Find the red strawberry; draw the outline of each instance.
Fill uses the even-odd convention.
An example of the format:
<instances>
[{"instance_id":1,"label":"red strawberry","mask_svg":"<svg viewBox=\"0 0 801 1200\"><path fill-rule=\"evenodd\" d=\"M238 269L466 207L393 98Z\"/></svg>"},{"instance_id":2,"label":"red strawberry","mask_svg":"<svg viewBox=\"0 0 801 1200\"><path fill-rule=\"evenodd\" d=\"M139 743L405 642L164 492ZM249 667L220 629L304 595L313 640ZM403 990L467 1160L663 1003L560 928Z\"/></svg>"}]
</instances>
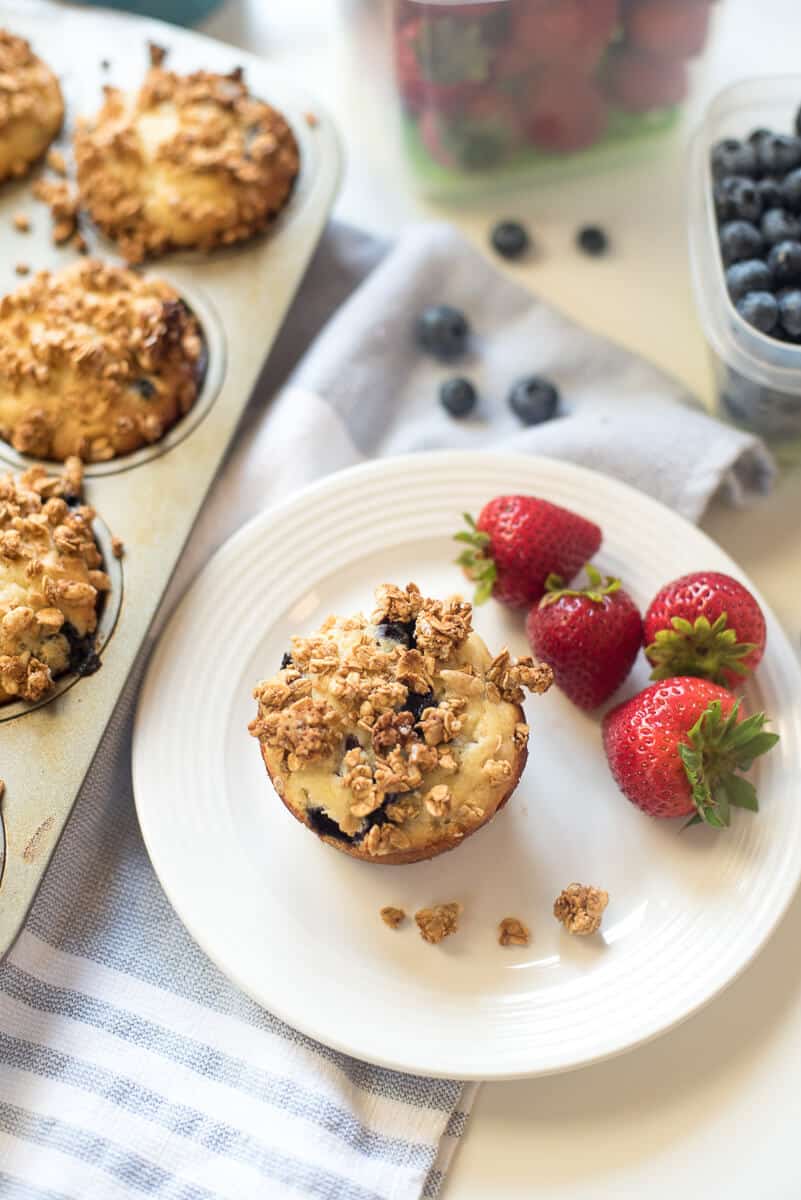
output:
<instances>
[{"instance_id":1,"label":"red strawberry","mask_svg":"<svg viewBox=\"0 0 801 1200\"><path fill-rule=\"evenodd\" d=\"M470 81L458 78L439 83L430 73L427 54L429 33L428 26L423 18L418 18L396 29L394 43L396 76L399 92L406 107L412 112L418 112L427 104L443 112L459 112L473 89Z\"/></svg>"},{"instance_id":2,"label":"red strawberry","mask_svg":"<svg viewBox=\"0 0 801 1200\"><path fill-rule=\"evenodd\" d=\"M707 678L730 688L736 688L756 667L763 656L766 640L765 620L757 601L745 587L730 576L715 572L697 572L682 577L662 588L652 602L645 616L646 655L655 668L651 678L663 679L678 675L693 675Z\"/></svg>"},{"instance_id":3,"label":"red strawberry","mask_svg":"<svg viewBox=\"0 0 801 1200\"><path fill-rule=\"evenodd\" d=\"M581 39L595 43L608 43L614 34L620 20L620 0L580 0Z\"/></svg>"},{"instance_id":4,"label":"red strawberry","mask_svg":"<svg viewBox=\"0 0 801 1200\"><path fill-rule=\"evenodd\" d=\"M595 81L578 72L560 66L544 72L534 80L527 94L527 111L524 122L529 139L535 146L556 152L569 153L592 145L602 137L606 129L608 116L605 100Z\"/></svg>"},{"instance_id":5,"label":"red strawberry","mask_svg":"<svg viewBox=\"0 0 801 1200\"><path fill-rule=\"evenodd\" d=\"M447 115L438 108L426 108L421 115L418 127L421 140L433 159L448 169L478 170L496 165L512 152L520 143L522 136L519 118L512 100L498 92L473 94L464 104L458 116Z\"/></svg>"},{"instance_id":6,"label":"red strawberry","mask_svg":"<svg viewBox=\"0 0 801 1200\"><path fill-rule=\"evenodd\" d=\"M717 829L729 826L731 806L758 811L756 788L739 773L749 769L754 759L772 749L779 736L764 731L766 716L762 713L743 719L739 701L724 689L706 680L681 676L652 685L610 711L603 720L603 741L608 763L618 785L629 800L651 816L666 818L693 815L691 824L703 822Z\"/></svg>"},{"instance_id":7,"label":"red strawberry","mask_svg":"<svg viewBox=\"0 0 801 1200\"><path fill-rule=\"evenodd\" d=\"M536 61L544 63L558 59L562 61L569 60L570 52L580 41L582 32L582 14L579 0L517 0L513 11L512 32L513 41L524 48Z\"/></svg>"},{"instance_id":8,"label":"red strawberry","mask_svg":"<svg viewBox=\"0 0 801 1200\"><path fill-rule=\"evenodd\" d=\"M543 595L549 574L557 574L569 582L600 547L602 534L598 526L568 510L536 497L514 495L495 498L482 508L477 523L465 513L469 530L457 534L455 539L468 545L457 561L477 584L475 602L481 604L491 596L513 607L527 607Z\"/></svg>"},{"instance_id":9,"label":"red strawberry","mask_svg":"<svg viewBox=\"0 0 801 1200\"><path fill-rule=\"evenodd\" d=\"M676 57L687 58L700 54L706 45L710 20L710 3L706 0L646 0L631 9L626 26L628 39L635 47L654 54L669 54Z\"/></svg>"},{"instance_id":10,"label":"red strawberry","mask_svg":"<svg viewBox=\"0 0 801 1200\"><path fill-rule=\"evenodd\" d=\"M528 637L535 656L552 667L556 684L579 709L592 710L612 695L629 674L642 642L643 628L639 611L618 580L607 579L605 585L599 572L589 564L586 570L591 585L585 589L566 589L557 575L546 581L546 594L529 612L526 625Z\"/></svg>"},{"instance_id":11,"label":"red strawberry","mask_svg":"<svg viewBox=\"0 0 801 1200\"><path fill-rule=\"evenodd\" d=\"M622 49L611 57L605 72L611 96L624 108L632 112L640 113L681 103L687 95L689 84L688 68L684 60L667 58L629 49Z\"/></svg>"}]
</instances>

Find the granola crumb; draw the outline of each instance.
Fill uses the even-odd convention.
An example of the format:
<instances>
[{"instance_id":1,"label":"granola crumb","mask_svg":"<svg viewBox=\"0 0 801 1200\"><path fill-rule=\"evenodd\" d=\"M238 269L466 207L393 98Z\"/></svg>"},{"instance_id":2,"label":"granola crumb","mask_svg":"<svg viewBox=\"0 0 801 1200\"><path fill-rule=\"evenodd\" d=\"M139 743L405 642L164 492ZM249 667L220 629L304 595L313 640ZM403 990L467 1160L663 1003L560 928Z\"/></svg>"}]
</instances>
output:
<instances>
[{"instance_id":1,"label":"granola crumb","mask_svg":"<svg viewBox=\"0 0 801 1200\"><path fill-rule=\"evenodd\" d=\"M306 112L304 116L307 126L311 128L317 128L319 124L319 118L312 112Z\"/></svg>"},{"instance_id":2,"label":"granola crumb","mask_svg":"<svg viewBox=\"0 0 801 1200\"><path fill-rule=\"evenodd\" d=\"M501 946L528 946L530 939L530 929L516 917L506 917L499 924L499 932L498 941Z\"/></svg>"},{"instance_id":3,"label":"granola crumb","mask_svg":"<svg viewBox=\"0 0 801 1200\"><path fill-rule=\"evenodd\" d=\"M112 553L115 558L120 559L122 558L125 552L124 544L121 538L113 534L111 543L112 547Z\"/></svg>"},{"instance_id":4,"label":"granola crumb","mask_svg":"<svg viewBox=\"0 0 801 1200\"><path fill-rule=\"evenodd\" d=\"M15 265L15 271L17 275L22 276L29 274L30 270L30 266L24 262L17 262Z\"/></svg>"},{"instance_id":5,"label":"granola crumb","mask_svg":"<svg viewBox=\"0 0 801 1200\"><path fill-rule=\"evenodd\" d=\"M67 175L67 171L66 161L62 152L55 148L51 148L46 157L46 163L49 168L62 177Z\"/></svg>"},{"instance_id":6,"label":"granola crumb","mask_svg":"<svg viewBox=\"0 0 801 1200\"><path fill-rule=\"evenodd\" d=\"M31 226L29 217L23 212L18 212L13 217L13 225L16 231L23 233L26 233L30 231Z\"/></svg>"},{"instance_id":7,"label":"granola crumb","mask_svg":"<svg viewBox=\"0 0 801 1200\"><path fill-rule=\"evenodd\" d=\"M422 939L431 944L437 944L457 931L459 918L463 910L463 906L456 901L419 910L415 914L415 921L417 923Z\"/></svg>"},{"instance_id":8,"label":"granola crumb","mask_svg":"<svg viewBox=\"0 0 801 1200\"><path fill-rule=\"evenodd\" d=\"M396 929L406 920L406 914L404 910L393 906L383 906L380 911L380 915L383 922L392 929Z\"/></svg>"},{"instance_id":9,"label":"granola crumb","mask_svg":"<svg viewBox=\"0 0 801 1200\"><path fill-rule=\"evenodd\" d=\"M609 897L607 892L595 887L572 883L561 892L554 903L553 913L556 919L563 923L569 933L580 936L586 936L596 933L601 925L604 911L608 905Z\"/></svg>"}]
</instances>

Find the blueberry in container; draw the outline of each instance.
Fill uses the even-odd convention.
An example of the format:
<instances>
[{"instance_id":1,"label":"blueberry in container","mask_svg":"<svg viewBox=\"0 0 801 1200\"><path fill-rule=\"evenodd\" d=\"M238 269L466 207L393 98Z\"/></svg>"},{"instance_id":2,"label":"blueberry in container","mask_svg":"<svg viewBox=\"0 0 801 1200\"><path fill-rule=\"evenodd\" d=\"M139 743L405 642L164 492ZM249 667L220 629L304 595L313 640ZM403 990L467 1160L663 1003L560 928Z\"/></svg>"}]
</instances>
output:
<instances>
[{"instance_id":1,"label":"blueberry in container","mask_svg":"<svg viewBox=\"0 0 801 1200\"><path fill-rule=\"evenodd\" d=\"M744 80L723 90L711 102L693 141L690 160L689 249L695 299L715 373L718 415L764 437L783 463L801 458L801 237L796 233L801 193L798 159L801 149L795 121L801 105L801 75ZM753 179L763 209L755 222L754 197L745 180ZM753 228L761 232L763 245L752 254L745 251L756 244ZM723 160L734 181L724 185ZM750 229L742 229L746 212Z\"/></svg>"}]
</instances>

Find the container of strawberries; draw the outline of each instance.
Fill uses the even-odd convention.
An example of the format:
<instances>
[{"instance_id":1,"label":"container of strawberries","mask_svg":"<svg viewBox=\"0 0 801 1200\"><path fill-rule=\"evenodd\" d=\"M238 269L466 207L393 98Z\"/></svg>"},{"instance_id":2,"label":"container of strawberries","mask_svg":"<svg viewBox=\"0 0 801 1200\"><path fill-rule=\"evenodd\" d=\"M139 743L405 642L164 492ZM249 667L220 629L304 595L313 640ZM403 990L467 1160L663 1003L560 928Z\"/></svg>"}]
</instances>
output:
<instances>
[{"instance_id":1,"label":"container of strawberries","mask_svg":"<svg viewBox=\"0 0 801 1200\"><path fill-rule=\"evenodd\" d=\"M524 172L560 172L568 165L598 165L672 127L691 86L691 66L708 47L715 0L393 0L392 33L396 76L406 149L426 191L433 193L462 191Z\"/></svg>"}]
</instances>

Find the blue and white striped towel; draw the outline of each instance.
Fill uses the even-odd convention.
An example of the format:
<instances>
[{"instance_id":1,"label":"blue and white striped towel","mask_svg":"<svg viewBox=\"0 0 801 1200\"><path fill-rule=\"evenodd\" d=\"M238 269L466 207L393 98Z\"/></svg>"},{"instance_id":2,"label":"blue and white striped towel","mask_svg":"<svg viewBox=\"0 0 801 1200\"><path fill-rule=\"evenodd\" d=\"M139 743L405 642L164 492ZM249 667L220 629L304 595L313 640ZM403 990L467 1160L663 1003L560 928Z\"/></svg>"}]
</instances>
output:
<instances>
[{"instance_id":1,"label":"blue and white striped towel","mask_svg":"<svg viewBox=\"0 0 801 1200\"><path fill-rule=\"evenodd\" d=\"M473 1085L416 1078L369 1066L308 1040L246 999L208 961L175 918L150 868L134 815L130 777L131 719L140 670L130 682L23 933L0 972L0 1200L386 1200L436 1197L476 1093ZM677 386L653 369L572 324L504 279L445 227L425 227L410 233L391 251L352 231L329 230L259 387L242 434L202 515L164 611L216 545L255 510L311 478L375 454L452 445L497 443L571 457L636 482L693 517L721 485L734 500L770 485L772 463L758 442L675 405L683 399ZM430 299L464 304L480 334L480 360L470 365L487 399L480 419L457 427L431 402L441 370L414 352L408 334L413 314ZM559 382L570 415L539 430L517 431L501 399L511 378L536 369ZM313 342L267 416L263 405ZM673 454L676 427L682 429L681 453Z\"/></svg>"}]
</instances>

